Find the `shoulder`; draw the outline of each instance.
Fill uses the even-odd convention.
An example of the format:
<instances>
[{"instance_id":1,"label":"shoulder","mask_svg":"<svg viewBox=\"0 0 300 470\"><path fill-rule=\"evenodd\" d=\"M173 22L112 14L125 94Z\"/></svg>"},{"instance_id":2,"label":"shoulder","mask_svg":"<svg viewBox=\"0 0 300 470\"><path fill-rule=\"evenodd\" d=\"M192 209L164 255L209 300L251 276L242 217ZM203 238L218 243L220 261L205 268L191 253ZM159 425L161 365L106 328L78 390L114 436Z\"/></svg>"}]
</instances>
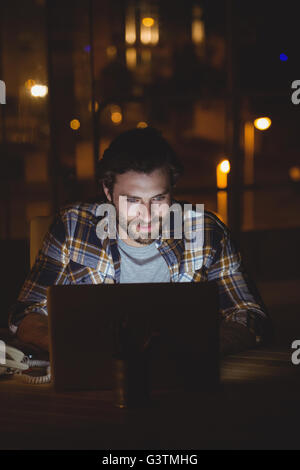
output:
<instances>
[{"instance_id":1,"label":"shoulder","mask_svg":"<svg viewBox=\"0 0 300 470\"><path fill-rule=\"evenodd\" d=\"M56 217L54 219L54 225L60 226L60 231L63 231L68 238L73 239L84 238L90 233L91 227L95 227L99 221L99 217L97 214L97 210L101 203L102 202L81 202L77 202L66 204L60 207L56 213Z\"/></svg>"},{"instance_id":2,"label":"shoulder","mask_svg":"<svg viewBox=\"0 0 300 470\"><path fill-rule=\"evenodd\" d=\"M186 211L188 220L193 224L193 220L196 220L197 214L203 215L203 222L202 226L204 230L207 237L218 239L229 236L230 234L230 230L221 219L219 215L215 211L206 210L203 204L197 204L186 201L177 200L173 200L172 203L179 203L184 211Z\"/></svg>"},{"instance_id":3,"label":"shoulder","mask_svg":"<svg viewBox=\"0 0 300 470\"><path fill-rule=\"evenodd\" d=\"M230 231L229 229L221 219L219 215L215 212L206 210L204 212L204 223L206 228L223 236L228 236Z\"/></svg>"},{"instance_id":4,"label":"shoulder","mask_svg":"<svg viewBox=\"0 0 300 470\"><path fill-rule=\"evenodd\" d=\"M65 221L70 221L74 220L80 221L83 223L94 223L97 218L97 210L101 203L102 202L94 202L90 203L84 202L75 202L61 206L58 212L59 217Z\"/></svg>"}]
</instances>

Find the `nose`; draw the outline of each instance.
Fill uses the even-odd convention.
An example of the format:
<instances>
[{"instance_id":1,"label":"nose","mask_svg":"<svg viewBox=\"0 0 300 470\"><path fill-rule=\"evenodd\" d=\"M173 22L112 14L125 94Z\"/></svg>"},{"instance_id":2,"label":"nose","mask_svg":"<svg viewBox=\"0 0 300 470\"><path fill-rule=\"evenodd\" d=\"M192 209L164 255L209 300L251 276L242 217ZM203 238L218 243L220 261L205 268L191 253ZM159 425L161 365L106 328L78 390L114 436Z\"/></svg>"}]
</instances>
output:
<instances>
[{"instance_id":1,"label":"nose","mask_svg":"<svg viewBox=\"0 0 300 470\"><path fill-rule=\"evenodd\" d=\"M149 224L151 221L151 205L149 204L143 204L143 209L141 210L139 215L144 225Z\"/></svg>"}]
</instances>

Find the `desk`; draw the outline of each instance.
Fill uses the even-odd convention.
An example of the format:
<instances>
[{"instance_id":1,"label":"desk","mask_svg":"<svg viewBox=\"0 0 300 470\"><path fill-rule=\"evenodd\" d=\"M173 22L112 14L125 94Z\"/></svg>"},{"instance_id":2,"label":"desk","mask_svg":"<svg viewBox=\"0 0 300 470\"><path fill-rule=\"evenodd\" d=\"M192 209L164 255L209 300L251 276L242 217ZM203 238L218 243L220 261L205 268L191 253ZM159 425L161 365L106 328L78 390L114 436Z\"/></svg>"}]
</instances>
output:
<instances>
[{"instance_id":1,"label":"desk","mask_svg":"<svg viewBox=\"0 0 300 470\"><path fill-rule=\"evenodd\" d=\"M291 448L300 448L298 428L300 420L300 365L296 366L291 363L291 351L274 349L262 349L248 351L225 359L222 363L220 389L212 393L157 392L153 394L153 403L150 409L126 410L114 408L111 391L72 392L56 393L51 384L39 385L23 384L17 376L0 380L0 449L186 449Z\"/></svg>"}]
</instances>

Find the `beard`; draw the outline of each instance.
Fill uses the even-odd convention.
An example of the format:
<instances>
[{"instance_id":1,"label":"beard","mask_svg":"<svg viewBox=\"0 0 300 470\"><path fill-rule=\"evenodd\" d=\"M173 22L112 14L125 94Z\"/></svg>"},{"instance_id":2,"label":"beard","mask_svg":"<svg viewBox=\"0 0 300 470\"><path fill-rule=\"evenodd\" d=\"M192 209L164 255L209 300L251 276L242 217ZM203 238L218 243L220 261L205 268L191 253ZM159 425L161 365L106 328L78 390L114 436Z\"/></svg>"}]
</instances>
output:
<instances>
[{"instance_id":1,"label":"beard","mask_svg":"<svg viewBox=\"0 0 300 470\"><path fill-rule=\"evenodd\" d=\"M133 219L129 220L122 217L116 209L117 227L121 227L128 237L138 243L142 245L148 245L152 243L162 234L163 220L162 216L151 219L151 230L143 232L138 229L139 224L144 226L149 225L138 218L137 220Z\"/></svg>"}]
</instances>

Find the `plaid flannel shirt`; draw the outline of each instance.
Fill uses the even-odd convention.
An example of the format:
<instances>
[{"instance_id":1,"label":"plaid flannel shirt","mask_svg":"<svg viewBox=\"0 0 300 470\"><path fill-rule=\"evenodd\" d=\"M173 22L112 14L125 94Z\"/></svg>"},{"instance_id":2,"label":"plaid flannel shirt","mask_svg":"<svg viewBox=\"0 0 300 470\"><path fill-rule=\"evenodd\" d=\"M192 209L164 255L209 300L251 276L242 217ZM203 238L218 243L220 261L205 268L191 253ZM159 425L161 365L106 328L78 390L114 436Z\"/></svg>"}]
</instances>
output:
<instances>
[{"instance_id":1,"label":"plaid flannel shirt","mask_svg":"<svg viewBox=\"0 0 300 470\"><path fill-rule=\"evenodd\" d=\"M63 207L56 213L54 220L44 238L43 243L32 268L24 283L16 302L11 308L9 314L9 328L12 333L16 333L19 324L26 314L36 312L47 316L47 287L56 284L104 284L120 283L120 258L117 240L107 237L100 238L96 229L98 222L104 218L98 216L97 209L102 202L97 203L75 203ZM193 249L186 249L184 238L174 239L171 225L170 238L156 238L157 249L166 262L170 272L170 282L198 282L215 280L218 286L220 315L222 320L239 322L255 334L258 342L263 337L268 318L265 308L255 288L251 283L244 269L240 254L233 241L229 230L213 212L203 211L203 244ZM189 223L193 224L195 214L194 209L189 212ZM184 205L183 201L171 201L179 204Z\"/></svg>"}]
</instances>

